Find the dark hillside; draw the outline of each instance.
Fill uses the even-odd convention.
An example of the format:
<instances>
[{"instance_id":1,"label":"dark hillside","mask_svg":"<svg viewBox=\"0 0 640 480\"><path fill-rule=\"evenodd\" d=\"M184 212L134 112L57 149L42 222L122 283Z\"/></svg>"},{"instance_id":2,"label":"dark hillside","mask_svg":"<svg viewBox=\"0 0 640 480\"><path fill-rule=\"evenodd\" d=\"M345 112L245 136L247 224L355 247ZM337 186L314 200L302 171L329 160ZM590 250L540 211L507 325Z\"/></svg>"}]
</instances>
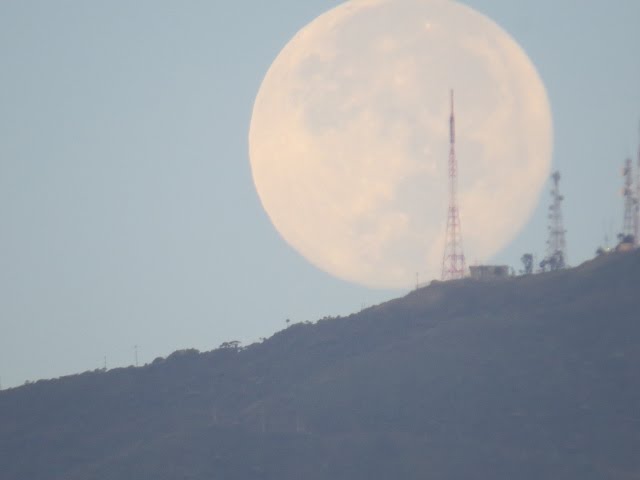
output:
<instances>
[{"instance_id":1,"label":"dark hillside","mask_svg":"<svg viewBox=\"0 0 640 480\"><path fill-rule=\"evenodd\" d=\"M0 392L0 476L3 480L248 479L410 479L459 480L478 479L563 480L640 479L640 252L605 256L571 270L493 282L465 281L438 283L348 317L291 326L262 343L239 349L231 346L206 353L183 351L145 367L86 373Z\"/></svg>"}]
</instances>

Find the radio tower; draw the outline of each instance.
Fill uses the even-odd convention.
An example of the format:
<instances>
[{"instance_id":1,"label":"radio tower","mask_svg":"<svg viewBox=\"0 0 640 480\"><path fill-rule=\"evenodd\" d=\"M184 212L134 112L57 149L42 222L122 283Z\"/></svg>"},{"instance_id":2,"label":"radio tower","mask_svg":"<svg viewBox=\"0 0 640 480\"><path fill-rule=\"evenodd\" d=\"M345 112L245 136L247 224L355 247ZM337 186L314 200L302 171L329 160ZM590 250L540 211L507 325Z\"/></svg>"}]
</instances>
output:
<instances>
[{"instance_id":1,"label":"radio tower","mask_svg":"<svg viewBox=\"0 0 640 480\"><path fill-rule=\"evenodd\" d=\"M465 259L462 244L461 225L457 200L457 163L455 151L455 124L454 101L454 93L451 89L450 141L450 150L448 163L449 181L449 201L444 255L442 269L442 280L447 280L460 279L464 277L466 272Z\"/></svg>"},{"instance_id":2,"label":"radio tower","mask_svg":"<svg viewBox=\"0 0 640 480\"><path fill-rule=\"evenodd\" d=\"M624 243L635 243L636 213L636 200L633 189L633 175L632 160L627 157L623 171L624 181L623 196L624 194L624 212L623 227L620 240Z\"/></svg>"},{"instance_id":3,"label":"radio tower","mask_svg":"<svg viewBox=\"0 0 640 480\"><path fill-rule=\"evenodd\" d=\"M547 242L547 255L541 264L542 269L552 271L560 270L566 266L566 231L563 224L562 205L564 198L560 193L559 184L561 176L558 170L552 174L551 178L553 182L551 192L552 202L549 208L549 227L548 225L549 236Z\"/></svg>"}]
</instances>

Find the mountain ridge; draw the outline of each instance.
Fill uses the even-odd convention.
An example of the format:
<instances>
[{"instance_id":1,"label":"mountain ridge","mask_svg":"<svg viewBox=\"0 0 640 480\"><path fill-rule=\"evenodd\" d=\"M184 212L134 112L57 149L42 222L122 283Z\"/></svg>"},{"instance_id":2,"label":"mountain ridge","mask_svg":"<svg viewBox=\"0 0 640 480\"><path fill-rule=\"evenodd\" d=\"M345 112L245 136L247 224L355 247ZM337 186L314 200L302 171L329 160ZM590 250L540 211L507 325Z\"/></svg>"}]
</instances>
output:
<instances>
[{"instance_id":1,"label":"mountain ridge","mask_svg":"<svg viewBox=\"0 0 640 480\"><path fill-rule=\"evenodd\" d=\"M233 346L203 353L185 349L142 368L128 368L70 376L0 392L0 465L4 465L3 478L59 479L188 478L279 478L336 479L428 478L441 479L473 478L640 479L640 387L637 380L640 363L640 320L637 306L640 281L640 252L601 256L574 269L487 282L468 279L451 282L434 282L405 296L345 317L326 318L314 323L293 324L265 341L242 348Z\"/></svg>"}]
</instances>

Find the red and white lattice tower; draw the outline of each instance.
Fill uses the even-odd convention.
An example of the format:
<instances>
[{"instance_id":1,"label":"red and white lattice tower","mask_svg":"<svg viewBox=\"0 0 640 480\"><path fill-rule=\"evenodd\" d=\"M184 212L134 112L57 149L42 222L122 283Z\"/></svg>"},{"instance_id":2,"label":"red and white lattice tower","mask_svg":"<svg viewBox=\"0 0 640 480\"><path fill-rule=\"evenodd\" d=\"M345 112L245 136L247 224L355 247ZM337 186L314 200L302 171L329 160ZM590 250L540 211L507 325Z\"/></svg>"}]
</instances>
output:
<instances>
[{"instance_id":1,"label":"red and white lattice tower","mask_svg":"<svg viewBox=\"0 0 640 480\"><path fill-rule=\"evenodd\" d=\"M445 245L442 268L442 280L462 279L466 273L465 257L463 252L461 228L461 225L457 200L457 162L455 150L455 127L454 94L452 89L451 94L450 137L450 150L448 163L449 183L449 201Z\"/></svg>"},{"instance_id":2,"label":"red and white lattice tower","mask_svg":"<svg viewBox=\"0 0 640 480\"><path fill-rule=\"evenodd\" d=\"M623 226L620 240L626 242L635 243L635 227L636 201L633 186L633 173L632 160L627 157L623 171L624 183L623 191L624 201L624 211Z\"/></svg>"}]
</instances>

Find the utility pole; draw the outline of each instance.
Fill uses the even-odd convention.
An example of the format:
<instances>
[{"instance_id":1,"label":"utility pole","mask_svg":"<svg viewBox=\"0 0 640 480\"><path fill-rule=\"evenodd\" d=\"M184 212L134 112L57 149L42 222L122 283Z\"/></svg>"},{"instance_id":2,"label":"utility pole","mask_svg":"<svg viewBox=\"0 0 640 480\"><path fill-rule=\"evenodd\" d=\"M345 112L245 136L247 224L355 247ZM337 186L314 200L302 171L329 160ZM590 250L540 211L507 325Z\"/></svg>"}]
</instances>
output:
<instances>
[{"instance_id":1,"label":"utility pole","mask_svg":"<svg viewBox=\"0 0 640 480\"><path fill-rule=\"evenodd\" d=\"M299 411L296 411L296 433L305 433L305 431L304 422L303 422Z\"/></svg>"},{"instance_id":2,"label":"utility pole","mask_svg":"<svg viewBox=\"0 0 640 480\"><path fill-rule=\"evenodd\" d=\"M465 257L463 252L461 226L457 196L457 184L458 170L455 147L455 124L454 93L452 89L450 95L451 106L450 123L450 149L448 163L449 189L449 202L447 220L445 243L445 249L443 257L442 270L442 281L464 278L466 272Z\"/></svg>"},{"instance_id":3,"label":"utility pole","mask_svg":"<svg viewBox=\"0 0 640 480\"><path fill-rule=\"evenodd\" d=\"M218 425L218 411L216 406L214 405L212 408L212 420L214 425Z\"/></svg>"},{"instance_id":4,"label":"utility pole","mask_svg":"<svg viewBox=\"0 0 640 480\"><path fill-rule=\"evenodd\" d=\"M139 366L138 359L138 345L134 345L134 354L135 366L137 367Z\"/></svg>"}]
</instances>

